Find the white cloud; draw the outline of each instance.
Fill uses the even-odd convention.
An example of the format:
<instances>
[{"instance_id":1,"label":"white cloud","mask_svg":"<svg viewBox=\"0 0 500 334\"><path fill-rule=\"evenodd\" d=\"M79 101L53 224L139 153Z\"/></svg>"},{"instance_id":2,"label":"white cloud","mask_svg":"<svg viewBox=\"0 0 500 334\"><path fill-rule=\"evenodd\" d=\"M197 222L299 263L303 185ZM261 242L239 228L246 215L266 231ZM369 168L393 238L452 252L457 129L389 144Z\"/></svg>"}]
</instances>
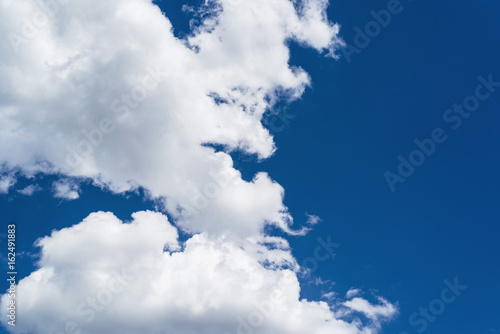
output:
<instances>
[{"instance_id":1,"label":"white cloud","mask_svg":"<svg viewBox=\"0 0 500 334\"><path fill-rule=\"evenodd\" d=\"M335 298L337 294L336 293L335 291L328 291L330 292L323 293L321 297L323 299L331 300Z\"/></svg>"},{"instance_id":2,"label":"white cloud","mask_svg":"<svg viewBox=\"0 0 500 334\"><path fill-rule=\"evenodd\" d=\"M329 284L330 285L334 285L335 283L330 280L324 280L320 277L315 277L313 281L309 282L315 284L316 286L320 286Z\"/></svg>"},{"instance_id":3,"label":"white cloud","mask_svg":"<svg viewBox=\"0 0 500 334\"><path fill-rule=\"evenodd\" d=\"M21 189L16 191L19 193L26 196L30 196L34 194L36 192L42 190L42 188L38 185L29 185Z\"/></svg>"},{"instance_id":4,"label":"white cloud","mask_svg":"<svg viewBox=\"0 0 500 334\"><path fill-rule=\"evenodd\" d=\"M391 314L390 304L373 305L356 300L352 309L370 312L372 321L363 327L360 322L348 323L339 316L347 306L299 299L298 266L285 239L262 235L265 224L274 224L291 234L304 234L307 228L293 230L291 216L283 203L284 189L265 172L257 173L251 182L244 181L228 153L237 149L262 159L270 157L276 149L271 134L261 125L262 117L284 93L289 101L299 98L311 81L303 69L290 66L288 42L295 41L331 55L339 44L338 27L326 19L326 0L229 0L207 1L206 11L218 8L183 41L172 34L172 25L156 6L146 0L46 0L45 4L29 0L0 1L0 32L11 42L0 44L0 163L29 176L38 172L64 175L52 185L56 198L78 199L83 177L118 194L142 187L154 198L160 198L178 227L194 235L183 245L177 239L177 231L161 213L137 212L131 224L122 223L110 213L94 213L78 225L58 231L39 241L43 253L38 269L18 284L19 321L13 333L35 333L74 332L77 327L89 333L148 333L165 329L177 333L246 333L250 330L266 333L373 333L380 318ZM216 152L208 143L225 146L226 152ZM0 185L7 192L12 180L6 179ZM2 296L2 308L8 300ZM262 245L272 243L271 249Z\"/></svg>"},{"instance_id":5,"label":"white cloud","mask_svg":"<svg viewBox=\"0 0 500 334\"><path fill-rule=\"evenodd\" d=\"M381 320L388 320L393 318L397 314L397 310L396 306L390 303L382 297L378 297L380 304L375 306L365 299L358 297L356 297L343 303L345 306L354 311L359 312L363 314L370 319L373 320L376 325L379 325Z\"/></svg>"},{"instance_id":6,"label":"white cloud","mask_svg":"<svg viewBox=\"0 0 500 334\"><path fill-rule=\"evenodd\" d=\"M172 25L156 6L145 0L92 0L78 1L48 0L50 10L39 2L20 0L10 4L7 11L8 0L0 0L0 31L11 41L0 46L0 123L0 159L10 167L33 173L37 171L90 178L99 185L119 193L142 186L154 197L165 197L165 207L185 230L196 232L229 233L244 237L258 234L266 223L279 225L287 230L293 221L282 202L283 188L264 173L257 174L252 182L242 180L229 155L201 144L212 143L223 145L228 150L240 150L266 159L275 151L273 138L261 123L264 112L276 102L279 90L292 100L300 97L310 81L306 71L289 65L288 43L292 40L330 54L339 44L338 27L326 19L327 0L311 0L295 2L287 0L223 0L207 2L206 8L220 8L200 24L186 40L179 40L172 34Z\"/></svg>"},{"instance_id":7,"label":"white cloud","mask_svg":"<svg viewBox=\"0 0 500 334\"><path fill-rule=\"evenodd\" d=\"M361 290L360 289L352 288L348 290L345 297L347 298L345 299L350 299L360 294L361 292Z\"/></svg>"},{"instance_id":8,"label":"white cloud","mask_svg":"<svg viewBox=\"0 0 500 334\"><path fill-rule=\"evenodd\" d=\"M0 194L7 194L12 186L16 183L16 179L13 175L7 174L5 175L0 175Z\"/></svg>"},{"instance_id":9,"label":"white cloud","mask_svg":"<svg viewBox=\"0 0 500 334\"><path fill-rule=\"evenodd\" d=\"M54 197L63 199L68 200L74 200L79 198L79 194L80 188L78 184L74 180L70 179L61 179L53 182L52 186L54 194Z\"/></svg>"},{"instance_id":10,"label":"white cloud","mask_svg":"<svg viewBox=\"0 0 500 334\"><path fill-rule=\"evenodd\" d=\"M98 334L113 332L126 334L167 332L179 334L190 333L208 334L219 333L277 333L281 334L324 333L352 334L357 333L374 333L377 321L394 313L389 304L379 306L357 303L352 305L352 309L369 313L373 321L363 327L359 321L349 322L337 316L337 309L344 306L304 300L299 298L300 288L294 268L295 264L286 240L279 238L265 240L278 245L272 250L248 241L238 245L223 238L210 239L206 234L194 235L182 245L178 240L178 233L163 214L146 211L134 213L132 223L123 223L111 213L98 212L92 214L79 224L53 232L51 236L40 239L37 244L42 248L39 269L20 281L17 289L19 306L16 327L10 329L12 333L32 333L41 334L75 332ZM4 294L1 307L5 309L8 298ZM6 322L8 317L2 317L1 322Z\"/></svg>"},{"instance_id":11,"label":"white cloud","mask_svg":"<svg viewBox=\"0 0 500 334\"><path fill-rule=\"evenodd\" d=\"M309 225L315 225L321 221L321 219L320 217L316 215L306 214L307 218L308 218L307 223Z\"/></svg>"}]
</instances>

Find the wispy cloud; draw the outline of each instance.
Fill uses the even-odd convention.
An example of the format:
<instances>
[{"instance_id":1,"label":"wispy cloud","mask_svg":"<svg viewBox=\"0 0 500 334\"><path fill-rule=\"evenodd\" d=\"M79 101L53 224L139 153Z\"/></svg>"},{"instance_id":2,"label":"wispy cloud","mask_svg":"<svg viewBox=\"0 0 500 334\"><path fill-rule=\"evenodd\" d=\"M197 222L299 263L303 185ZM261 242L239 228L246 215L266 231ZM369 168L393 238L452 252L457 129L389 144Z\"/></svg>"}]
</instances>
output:
<instances>
[{"instance_id":1,"label":"wispy cloud","mask_svg":"<svg viewBox=\"0 0 500 334\"><path fill-rule=\"evenodd\" d=\"M43 189L38 185L29 185L21 189L17 190L17 192L23 195L27 196L31 196L36 192L40 191Z\"/></svg>"}]
</instances>

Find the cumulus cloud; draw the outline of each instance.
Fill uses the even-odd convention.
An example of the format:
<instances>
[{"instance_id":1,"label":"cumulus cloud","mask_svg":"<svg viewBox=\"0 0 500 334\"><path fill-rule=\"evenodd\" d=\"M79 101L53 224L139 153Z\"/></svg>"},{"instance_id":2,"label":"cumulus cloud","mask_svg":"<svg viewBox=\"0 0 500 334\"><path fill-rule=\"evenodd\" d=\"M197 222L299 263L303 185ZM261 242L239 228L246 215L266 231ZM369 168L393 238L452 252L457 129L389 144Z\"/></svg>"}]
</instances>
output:
<instances>
[{"instance_id":1,"label":"cumulus cloud","mask_svg":"<svg viewBox=\"0 0 500 334\"><path fill-rule=\"evenodd\" d=\"M54 194L54 197L67 200L74 200L79 198L79 194L80 188L78 183L71 179L61 179L53 182L52 186Z\"/></svg>"},{"instance_id":2,"label":"cumulus cloud","mask_svg":"<svg viewBox=\"0 0 500 334\"><path fill-rule=\"evenodd\" d=\"M79 224L57 231L37 242L42 251L38 269L18 283L18 321L11 333L35 333L40 334L77 332L99 334L114 332L119 333L174 333L178 334L253 333L301 334L306 333L374 333L377 321L395 314L390 304L375 305L359 300L346 305L309 301L300 298L300 288L296 273L296 264L285 239L275 238L264 240L277 246L272 249L253 243L236 245L222 237L215 239L200 233L181 243L178 238L178 231L163 214L145 211L132 214L132 222L124 223L112 214L103 212L93 213ZM357 321L348 322L337 315L345 307L369 314L372 322L366 326ZM6 307L8 299L6 294L2 298L2 308ZM8 318L2 317L4 324Z\"/></svg>"},{"instance_id":3,"label":"cumulus cloud","mask_svg":"<svg viewBox=\"0 0 500 334\"><path fill-rule=\"evenodd\" d=\"M0 31L9 43L0 43L0 163L7 168L0 179L0 192L7 192L13 184L12 170L25 175L49 174L62 175L53 185L54 196L66 199L79 198L79 182L84 179L113 192L122 193L142 187L149 196L160 201L180 229L192 236L184 243L178 241L178 230L161 213L136 212L131 223L123 223L110 213L94 213L78 225L58 231L38 241L42 253L38 269L18 284L19 320L13 333L69 333L81 329L83 333L146 333L162 331L177 333L247 333L251 330L264 333L373 333L381 320L395 313L386 300L377 306L357 299L342 304L301 300L297 273L301 271L285 239L264 235L265 224L274 224L290 234L305 234L309 227L296 228L283 200L284 189L265 172L259 172L248 182L234 166L230 153L237 150L264 160L276 151L272 134L261 124L265 113L283 98L290 102L301 97L311 79L303 69L289 65L289 43L295 42L333 57L339 44L338 27L326 17L327 0L211 0L192 12L198 19L189 35L182 39L175 37L170 20L149 0L16 0L0 0ZM370 314L368 324L346 321L342 316L355 311ZM311 215L309 226L318 221ZM4 294L2 308L8 302Z\"/></svg>"},{"instance_id":4,"label":"cumulus cloud","mask_svg":"<svg viewBox=\"0 0 500 334\"><path fill-rule=\"evenodd\" d=\"M144 187L152 197L163 198L165 207L185 230L193 232L232 233L244 237L260 233L265 223L278 225L290 231L292 220L282 200L284 190L265 173L258 173L251 182L243 181L228 152L238 150L264 158L271 156L275 150L273 138L261 123L264 114L281 98L292 100L300 97L311 80L304 70L289 65L289 43L293 41L331 55L339 45L338 26L327 20L326 13L327 0L290 1L286 0L230 0L208 1L203 8L211 13L194 26L191 34L184 39L175 38L171 23L151 1L141 0L32 1L24 0L13 2L0 0L0 31L10 42L0 45L0 123L0 161L26 172L60 173L68 177L90 178L98 185L119 193ZM212 144L224 147L224 152L217 152Z\"/></svg>"}]
</instances>

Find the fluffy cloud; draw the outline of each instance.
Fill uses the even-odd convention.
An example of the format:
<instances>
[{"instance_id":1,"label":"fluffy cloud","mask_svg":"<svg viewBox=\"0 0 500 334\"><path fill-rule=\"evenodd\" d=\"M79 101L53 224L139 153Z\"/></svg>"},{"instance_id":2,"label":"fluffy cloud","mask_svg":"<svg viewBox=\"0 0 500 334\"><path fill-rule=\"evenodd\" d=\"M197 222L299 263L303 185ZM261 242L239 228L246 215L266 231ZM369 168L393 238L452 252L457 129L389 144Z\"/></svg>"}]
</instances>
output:
<instances>
[{"instance_id":1,"label":"fluffy cloud","mask_svg":"<svg viewBox=\"0 0 500 334\"><path fill-rule=\"evenodd\" d=\"M282 202L283 189L264 173L259 173L251 182L243 181L227 151L238 150L267 159L275 150L273 138L261 123L263 115L279 98L298 99L309 84L309 77L301 68L289 66L289 42L294 41L331 55L339 45L338 26L328 21L325 11L328 1L320 0L257 0L253 1L233 0L207 1L196 13L204 17L182 41L174 36L171 23L151 1L143 0L72 0L12 1L0 0L0 31L10 42L0 45L0 143L0 161L25 173L60 173L68 177L90 178L97 184L118 193L144 187L152 197L164 199L165 207L185 230L193 232L231 233L241 236L257 235L265 223L276 224L287 230L293 222ZM216 144L225 148L225 152L218 152L209 144Z\"/></svg>"},{"instance_id":2,"label":"fluffy cloud","mask_svg":"<svg viewBox=\"0 0 500 334\"><path fill-rule=\"evenodd\" d=\"M79 193L80 189L78 184L76 181L69 179L60 179L62 180L54 181L52 187L53 187L54 197L67 200L74 200L79 198Z\"/></svg>"},{"instance_id":3,"label":"fluffy cloud","mask_svg":"<svg viewBox=\"0 0 500 334\"><path fill-rule=\"evenodd\" d=\"M134 214L132 223L123 223L110 213L94 213L78 225L58 231L38 242L42 250L38 269L19 283L19 321L13 333L110 333L246 333L373 333L381 320L389 318L396 312L383 299L379 306L357 300L331 303L302 300L296 273L300 271L285 239L263 235L264 224L273 224L294 235L308 230L295 228L283 201L284 189L264 172L257 173L251 181L243 180L228 153L238 150L265 160L276 150L271 134L262 125L263 114L282 98L291 101L300 97L311 80L302 68L289 66L289 43L293 41L331 56L339 45L338 26L326 19L327 0L211 0L192 12L200 19L186 39L176 39L171 22L149 0L16 0L0 0L0 31L9 41L0 45L0 163L7 168L0 181L0 192L8 192L14 181L9 172L31 175L42 173L63 175L53 186L55 197L74 199L79 197L78 180L87 179L118 194L143 187L152 198L159 199L178 227L193 236L180 244L176 230L161 213L142 212ZM353 311L368 315L368 324L344 321L342 315L352 316ZM310 226L319 219L310 215ZM8 300L2 296L2 308Z\"/></svg>"},{"instance_id":4,"label":"fluffy cloud","mask_svg":"<svg viewBox=\"0 0 500 334\"><path fill-rule=\"evenodd\" d=\"M377 322L391 317L395 311L389 303L373 305L359 298L346 305L309 301L299 298L300 289L295 270L298 269L286 241L279 238L263 238L260 243L245 243L238 246L222 238L212 239L203 234L194 235L184 243L179 242L177 229L169 223L165 215L148 211L134 213L132 222L124 223L110 213L99 212L89 215L82 223L57 231L37 242L41 249L40 268L18 283L18 322L11 332L44 334L55 333L146 333L205 334L226 333L230 334L267 333L285 334L320 333L352 334L357 333L374 333ZM348 322L339 317L338 313L346 313L360 311L369 315L373 322L364 326L358 321ZM272 250L259 244L264 242L273 244ZM5 294L2 299L2 309L8 300Z\"/></svg>"}]
</instances>

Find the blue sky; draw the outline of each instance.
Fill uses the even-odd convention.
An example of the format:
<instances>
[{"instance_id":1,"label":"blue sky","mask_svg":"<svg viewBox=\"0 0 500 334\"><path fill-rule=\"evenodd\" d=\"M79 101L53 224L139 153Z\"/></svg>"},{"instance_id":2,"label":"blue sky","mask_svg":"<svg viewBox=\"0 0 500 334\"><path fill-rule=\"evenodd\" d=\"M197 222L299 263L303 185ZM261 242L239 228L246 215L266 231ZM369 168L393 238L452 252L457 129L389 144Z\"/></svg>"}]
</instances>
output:
<instances>
[{"instance_id":1,"label":"blue sky","mask_svg":"<svg viewBox=\"0 0 500 334\"><path fill-rule=\"evenodd\" d=\"M291 64L302 67L311 77L311 85L300 99L290 104L279 104L264 123L274 137L277 150L271 158L260 161L255 155L231 153L245 180L250 181L257 172L265 171L285 189L284 203L299 226L306 224L308 214L318 215L322 219L306 236L292 236L275 229L270 232L287 238L299 265L312 258L320 237L338 243L333 260L317 261L317 268L309 275L300 275L301 297L310 300L320 300L325 292L332 290L342 296L351 288L360 288L365 298L374 302L379 295L398 306L399 314L381 326L381 333L463 333L494 334L500 332L498 309L500 272L498 240L500 168L499 127L500 86L485 87L481 92L490 93L460 125L443 118L448 109L476 94L476 88L489 78L500 83L499 4L489 0L444 2L401 1L397 14L391 14L390 23L373 36L365 47L356 44L356 34L376 18L370 13L397 7L393 1L341 1L331 1L327 11L329 19L341 25L340 36L348 45L357 47L358 52L350 55L341 50L336 61L294 41L290 42ZM37 249L33 245L35 240L56 230L79 223L91 212L109 211L125 221L136 211L158 209L158 203L145 198L144 192L119 195L85 182L81 185L80 198L70 201L52 197L51 184L58 176L38 176L34 180L44 189L29 196L22 196L13 190L0 197L0 207L3 223L17 222L17 251L27 253L18 257L19 280L34 271ZM386 179L385 172L397 174L401 156L407 159L418 147L414 140L428 140L436 129L441 129L446 141L434 144L434 152L402 182L396 183L392 189ZM432 320L422 321L419 308L439 305L446 280L468 286L459 296ZM189 33L189 15L181 10L182 2L156 1L173 25L175 35L182 37ZM16 189L33 183L33 179L19 177ZM5 256L5 239L2 239L1 256ZM328 283L314 284L318 277Z\"/></svg>"}]
</instances>

